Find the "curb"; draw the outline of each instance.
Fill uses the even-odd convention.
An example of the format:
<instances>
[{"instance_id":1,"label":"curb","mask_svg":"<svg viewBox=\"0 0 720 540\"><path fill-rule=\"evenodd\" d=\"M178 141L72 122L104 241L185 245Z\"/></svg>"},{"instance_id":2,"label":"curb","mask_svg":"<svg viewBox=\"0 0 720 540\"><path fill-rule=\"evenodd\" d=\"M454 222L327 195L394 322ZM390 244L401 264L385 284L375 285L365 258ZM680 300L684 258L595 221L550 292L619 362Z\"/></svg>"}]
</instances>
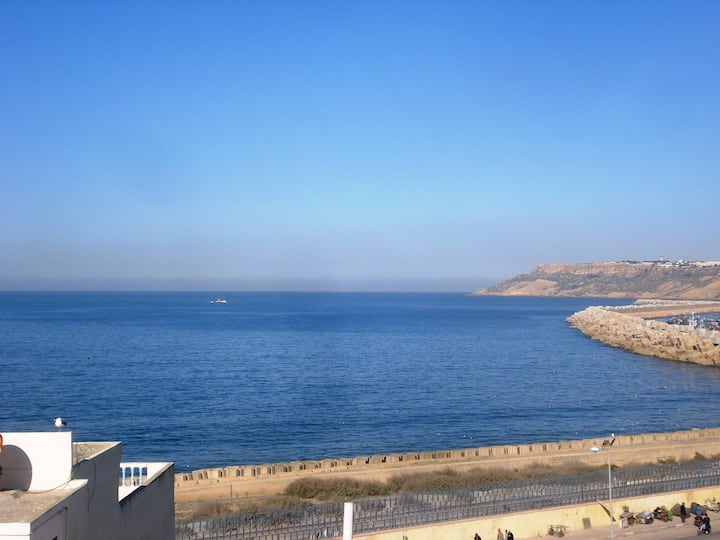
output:
<instances>
[{"instance_id":1,"label":"curb","mask_svg":"<svg viewBox=\"0 0 720 540\"><path fill-rule=\"evenodd\" d=\"M688 523L666 523L660 522L649 525L633 525L625 529L621 529L614 532L614 538L620 538L631 537L648 534L658 533L672 529L679 529L688 526ZM580 540L609 540L609 532L607 529L601 532L599 528L597 530L593 529L582 531L577 531L572 536ZM691 523L689 526L693 527Z\"/></svg>"}]
</instances>

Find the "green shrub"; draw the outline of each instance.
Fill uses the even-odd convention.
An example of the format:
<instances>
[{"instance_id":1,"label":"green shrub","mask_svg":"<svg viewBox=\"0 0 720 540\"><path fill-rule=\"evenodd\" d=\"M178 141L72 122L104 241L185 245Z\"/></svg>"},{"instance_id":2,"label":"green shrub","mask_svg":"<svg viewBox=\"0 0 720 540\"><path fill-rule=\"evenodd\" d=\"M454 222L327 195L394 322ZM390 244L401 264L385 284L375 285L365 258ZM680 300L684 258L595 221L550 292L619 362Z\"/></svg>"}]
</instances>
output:
<instances>
[{"instance_id":1,"label":"green shrub","mask_svg":"<svg viewBox=\"0 0 720 540\"><path fill-rule=\"evenodd\" d=\"M345 478L329 479L301 478L288 485L284 491L285 496L323 501L334 500L345 500L351 498L360 498L392 494L387 485L374 481L362 481Z\"/></svg>"},{"instance_id":2,"label":"green shrub","mask_svg":"<svg viewBox=\"0 0 720 540\"><path fill-rule=\"evenodd\" d=\"M448 467L440 471L421 473L401 474L391 477L388 483L389 490L394 493L432 491L467 486L476 486L484 484L521 479L539 478L551 476L579 474L597 469L599 467L586 465L579 462L570 462L558 467L554 467L546 464L535 464L519 469L513 469L498 467L489 468L477 467L461 472Z\"/></svg>"},{"instance_id":3,"label":"green shrub","mask_svg":"<svg viewBox=\"0 0 720 540\"><path fill-rule=\"evenodd\" d=\"M532 464L520 469L476 467L465 471L461 471L448 467L441 470L428 472L399 474L392 477L385 483L374 481L362 481L348 478L326 479L308 477L297 479L287 486L283 493L284 497L295 500L313 500L318 501L339 500L396 494L443 490L457 487L482 485L488 483L562 475L578 474L595 470L598 466L590 466L576 461L564 463L558 467L545 464Z\"/></svg>"}]
</instances>

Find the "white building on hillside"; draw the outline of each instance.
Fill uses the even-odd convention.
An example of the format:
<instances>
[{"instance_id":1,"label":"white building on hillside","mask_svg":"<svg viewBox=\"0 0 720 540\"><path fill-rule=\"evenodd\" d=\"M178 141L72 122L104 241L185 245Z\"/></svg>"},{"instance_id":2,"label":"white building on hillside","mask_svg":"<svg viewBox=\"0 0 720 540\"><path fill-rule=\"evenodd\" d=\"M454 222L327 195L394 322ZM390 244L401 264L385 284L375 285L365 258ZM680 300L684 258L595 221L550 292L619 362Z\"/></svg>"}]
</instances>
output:
<instances>
[{"instance_id":1,"label":"white building on hillside","mask_svg":"<svg viewBox=\"0 0 720 540\"><path fill-rule=\"evenodd\" d=\"M0 540L118 540L135 539L170 540L174 538L174 463L121 463L122 446L120 442L100 442L72 443L72 432L44 432L40 433L0 433Z\"/></svg>"}]
</instances>

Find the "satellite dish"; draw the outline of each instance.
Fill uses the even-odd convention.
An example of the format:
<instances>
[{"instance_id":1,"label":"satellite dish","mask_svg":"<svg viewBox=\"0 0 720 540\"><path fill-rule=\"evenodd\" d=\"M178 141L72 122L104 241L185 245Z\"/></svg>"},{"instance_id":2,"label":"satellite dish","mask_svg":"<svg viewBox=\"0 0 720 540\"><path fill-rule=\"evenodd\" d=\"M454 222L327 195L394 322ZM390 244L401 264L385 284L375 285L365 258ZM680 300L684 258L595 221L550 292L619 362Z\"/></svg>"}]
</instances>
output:
<instances>
[{"instance_id":1,"label":"satellite dish","mask_svg":"<svg viewBox=\"0 0 720 540\"><path fill-rule=\"evenodd\" d=\"M67 426L67 422L62 419L61 417L58 417L54 420L54 424L57 429L58 427L58 431L62 431L62 427L63 428Z\"/></svg>"}]
</instances>

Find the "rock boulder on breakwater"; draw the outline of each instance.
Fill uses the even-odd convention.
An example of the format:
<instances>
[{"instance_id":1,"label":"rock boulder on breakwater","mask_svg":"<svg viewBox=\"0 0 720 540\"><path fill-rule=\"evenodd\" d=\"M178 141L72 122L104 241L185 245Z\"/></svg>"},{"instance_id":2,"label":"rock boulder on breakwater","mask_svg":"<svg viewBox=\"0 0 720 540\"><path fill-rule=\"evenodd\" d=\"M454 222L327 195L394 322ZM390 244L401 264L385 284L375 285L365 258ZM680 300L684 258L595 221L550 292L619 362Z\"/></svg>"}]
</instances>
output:
<instances>
[{"instance_id":1,"label":"rock boulder on breakwater","mask_svg":"<svg viewBox=\"0 0 720 540\"><path fill-rule=\"evenodd\" d=\"M660 321L641 318L638 314L648 315L639 308L636 312L631 305L618 308L593 306L574 314L567 319L570 325L589 337L611 346L621 348L633 353L665 359L711 366L720 366L720 331L696 329L689 326L669 324Z\"/></svg>"}]
</instances>

